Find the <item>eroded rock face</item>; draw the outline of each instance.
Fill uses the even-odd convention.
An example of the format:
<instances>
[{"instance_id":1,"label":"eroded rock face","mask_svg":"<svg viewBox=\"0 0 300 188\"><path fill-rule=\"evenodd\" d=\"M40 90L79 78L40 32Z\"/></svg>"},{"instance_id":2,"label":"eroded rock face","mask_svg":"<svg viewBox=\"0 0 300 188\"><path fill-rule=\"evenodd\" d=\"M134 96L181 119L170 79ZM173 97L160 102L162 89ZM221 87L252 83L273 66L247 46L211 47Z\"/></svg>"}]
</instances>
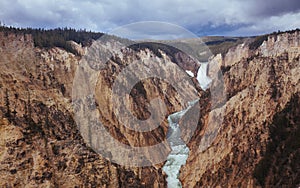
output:
<instances>
[{"instance_id":1,"label":"eroded rock face","mask_svg":"<svg viewBox=\"0 0 300 188\"><path fill-rule=\"evenodd\" d=\"M78 186L95 187L164 187L166 183L161 169L153 167L135 168L123 167L112 163L91 149L82 138L74 119L74 114L71 98L74 74L81 58L58 48L46 49L35 48L30 37L10 35L6 37L1 35L2 46L0 51L1 97L1 115L0 162L0 186L38 187L42 186L65 187L74 187ZM140 108L145 106L142 100L136 99L135 108ZM127 135L120 130L115 135L118 139L122 140L121 134ZM111 65L103 71L113 72ZM111 76L109 75L103 78L107 84ZM124 141L132 143L129 136ZM111 123L111 130L116 130ZM105 91L100 97L106 95ZM156 88L160 91L160 85Z\"/></svg>"},{"instance_id":2,"label":"eroded rock face","mask_svg":"<svg viewBox=\"0 0 300 188\"><path fill-rule=\"evenodd\" d=\"M72 104L72 93L81 91L74 91L73 80L82 56L78 56L59 48L43 49L35 48L30 37L10 35L7 37L2 36L3 45L0 52L1 96L1 164L1 186L51 186L68 187L77 186L100 187L166 187L166 178L162 171L163 162L149 167L125 167L112 163L103 157L109 158L109 152L106 156L98 154L90 148L88 141L84 140L74 119L77 107L76 103ZM146 119L150 116L149 105L152 99L159 98L166 104L166 115L163 119L160 126L149 133L137 133L124 127L117 119L112 104L111 98L113 84L120 72L132 62L143 60L160 62L160 64L153 64L152 70L158 71L158 75L169 78L174 82L180 71L188 77L183 69L173 69L172 66L178 66L171 62L169 57L164 54L159 59L155 54L148 50L136 52L130 49L126 49L111 58L99 72L99 76L94 79L96 85L95 94L95 103L101 115L101 119L110 135L120 142L133 146L147 146L156 144L165 139L167 128L167 115L180 110L187 106L168 82L158 78L151 78L142 80L134 86L130 93L130 103L133 114L140 119ZM188 92L191 88L197 95L197 90L181 80L180 88ZM74 50L81 55L86 50L73 43ZM183 67L191 69L200 65L190 62L189 67ZM107 48L113 48L115 44L111 43ZM83 91L88 87L83 86ZM182 55L181 58L188 59Z\"/></svg>"},{"instance_id":3,"label":"eroded rock face","mask_svg":"<svg viewBox=\"0 0 300 188\"><path fill-rule=\"evenodd\" d=\"M267 41L264 41L259 50L262 54L262 56L269 57L274 57L279 55L285 52L288 52L289 56L290 59L297 58L299 54L299 46L300 46L299 42L300 40L299 31L296 31L292 33L285 33L278 35L273 35L269 36Z\"/></svg>"},{"instance_id":4,"label":"eroded rock face","mask_svg":"<svg viewBox=\"0 0 300 188\"><path fill-rule=\"evenodd\" d=\"M165 160L170 150L166 141L167 121L167 116L183 107L187 106L189 102L195 100L198 96L197 90L194 88L191 78L178 66L171 62L169 58L163 53L161 58L155 56L151 51L147 50L136 52L130 49L123 49L123 56L118 55L108 62L99 72L92 70L88 65L83 66L82 71L79 75L84 75L77 78L79 82L84 79L90 80L91 86L84 90L89 91L94 87L95 93L76 93L74 97L76 101L84 101L87 96L95 96L95 100L97 109L84 110L84 107L80 107L78 122L79 120L81 125L87 125L89 120L94 118L101 119L95 122L101 127L101 122L111 136L106 135L96 136L96 131L99 131L99 135L104 131L91 127L83 126L81 129L86 140L90 138L90 145L96 149L101 151L105 150L111 155L111 159L120 164L141 166L156 165L159 169ZM140 147L137 149L126 149L122 146L116 143L115 140L133 147ZM89 106L85 101L82 106ZM80 90L80 86L85 84L78 84L78 90ZM86 118L89 114L93 114L90 118ZM147 130L138 130L143 127ZM113 136L114 140L109 139ZM162 101L159 104L158 100ZM152 125L153 128L149 129Z\"/></svg>"},{"instance_id":5,"label":"eroded rock face","mask_svg":"<svg viewBox=\"0 0 300 188\"><path fill-rule=\"evenodd\" d=\"M228 53L225 54L224 60L222 64L225 66L230 66L238 62L243 58L244 58L248 57L250 52L249 47L245 44L247 43L243 43L232 49L229 49Z\"/></svg>"},{"instance_id":6,"label":"eroded rock face","mask_svg":"<svg viewBox=\"0 0 300 188\"><path fill-rule=\"evenodd\" d=\"M77 44L77 43L73 41L69 41L68 40L67 45L69 45L70 49L77 55L82 56L84 55L87 49L86 47L82 47L82 46L81 44Z\"/></svg>"},{"instance_id":7,"label":"eroded rock face","mask_svg":"<svg viewBox=\"0 0 300 188\"><path fill-rule=\"evenodd\" d=\"M181 170L180 177L185 187L255 187L261 184L267 187L272 187L276 185L274 178L281 183L277 184L290 186L298 184L296 178L300 173L299 169L285 171L285 175L280 177L274 175L278 173L268 169L261 169L257 170L257 166L260 162L269 152L268 147L270 140L270 128L274 122L273 117L285 108L289 103L294 103L292 98L300 89L300 64L299 60L300 50L294 50L299 48L299 31L291 34L282 34L277 36L278 41L271 36L257 51L249 53L254 55L245 55L243 59L238 55L228 59L233 62L228 62L227 56L235 52L229 51L222 63L225 67L224 72L224 82L228 96L227 102L222 106L207 113L214 113L220 111L224 111L224 120L218 134L217 138L209 148L205 151L200 152L202 135L207 125L207 116L204 114L200 121L200 125L204 129L199 129L194 138L190 143L190 155L185 166ZM295 162L296 160L294 156L300 148L298 146L295 151L291 152L287 160ZM256 178L265 173L266 178L264 183ZM274 160L283 161L278 153L278 159L272 158ZM259 175L254 176L255 172L260 170ZM249 51L245 45L243 51ZM287 183L289 179L293 179L291 183ZM242 49L237 48L237 53ZM281 151L285 151L284 145ZM288 173L290 178L285 177ZM290 136L287 133L288 141ZM287 117L290 116L288 112Z\"/></svg>"},{"instance_id":8,"label":"eroded rock face","mask_svg":"<svg viewBox=\"0 0 300 188\"><path fill-rule=\"evenodd\" d=\"M179 177L184 187L255 187L259 185L272 186L279 182L287 185L291 180L295 186L299 183L299 168L293 168L298 166L299 146L293 146L293 151L286 152L287 144L296 139L288 134L293 130L297 131L298 113L300 84L299 39L299 31L271 37L260 47L254 51L249 50L248 42L230 50L223 58L220 54L211 60L218 63L210 64L208 74L212 77L218 70L217 64L221 67L226 94L226 99L221 95L216 95L217 104L212 104L210 90L204 92L197 84L197 79L193 78L200 105L200 119L195 133L188 145L190 150L186 165L181 170ZM82 138L74 118L77 106L72 106L73 79L82 57L65 51L59 48L45 49L34 48L31 36L0 35L1 40L0 49L0 92L1 96L0 119L0 186L17 186L24 187L47 186L70 187L80 186L93 187L166 187L166 176L162 171L163 162L149 167L125 167L112 163L105 158L111 156L100 155L91 149L88 142ZM130 106L134 115L140 119L146 119L151 115L148 107L152 99L159 98L166 104L166 116L159 128L147 134L141 133L137 134L123 126L116 118L111 99L113 85L119 73L127 66L136 60L157 58L149 49L137 52L127 49L112 57L96 78L95 105L101 115L101 121L105 123L106 130L120 142L133 146L148 146L160 142L165 138L167 130L167 115L182 110L185 106L172 86L159 78L145 79L135 85L129 96ZM196 75L199 65L180 53L175 58L179 67L192 72ZM289 128L285 130L287 138L280 141L280 136L271 132L272 125L278 125L279 119L286 116ZM271 155L277 156L270 159L284 171L280 172L271 165L264 165L265 157ZM212 134L204 134L210 129L215 129L213 121L223 122L217 131L211 130ZM277 140L276 151L270 152L270 139ZM214 133L218 135L211 144L201 139L205 136L208 141ZM194 114L190 111L184 118L188 125ZM160 61L172 64L169 57L162 55ZM180 123L180 128L184 135L190 130ZM73 44L76 51L86 53L79 45ZM218 121L220 112L224 114L222 121ZM173 73L164 71L171 78ZM287 159L289 165L285 165L283 159Z\"/></svg>"}]
</instances>

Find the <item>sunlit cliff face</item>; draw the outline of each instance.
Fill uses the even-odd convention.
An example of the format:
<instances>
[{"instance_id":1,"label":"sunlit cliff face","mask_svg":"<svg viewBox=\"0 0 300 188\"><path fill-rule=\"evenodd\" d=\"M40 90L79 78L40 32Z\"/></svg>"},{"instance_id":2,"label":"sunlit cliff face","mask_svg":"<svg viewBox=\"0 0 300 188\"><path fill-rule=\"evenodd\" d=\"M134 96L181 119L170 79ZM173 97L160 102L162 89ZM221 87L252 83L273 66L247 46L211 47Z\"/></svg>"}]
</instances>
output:
<instances>
[{"instance_id":1,"label":"sunlit cliff face","mask_svg":"<svg viewBox=\"0 0 300 188\"><path fill-rule=\"evenodd\" d=\"M289 187L291 181L297 186L299 182L297 167L299 148L289 149L291 136L297 132L297 107L298 101L300 89L299 66L299 32L281 34L276 37L271 37L254 51L249 50L247 43L232 49L226 55L213 58L222 68L228 100L212 108L209 101L210 93L197 88L199 92L199 107L201 112L197 129L188 143L183 144L177 136L188 130L181 126L176 128L177 118L169 122L166 116L159 129L145 136L144 142L139 142L139 137L118 124L115 117L111 112L110 90L116 74L135 57L128 52L124 60L112 59L98 77L96 85L95 105L102 105L100 120L107 123L106 129L113 137L126 144L148 146L160 142L162 138L169 138L175 145L170 144L171 152L166 162L153 166L140 168L126 167L110 162L110 153L101 155L92 150L79 133L77 124L74 120L74 112L76 108L72 102L71 96L75 71L81 58L60 48L43 49L34 47L31 39L13 35L6 37L1 34L0 59L0 92L2 100L0 104L0 179L0 186L30 186L34 187L45 186L53 186L65 187L79 185L101 187L166 187L172 180L166 178L175 177L175 184L181 183L182 187L229 187L253 187L263 184L273 187L279 182ZM160 97L169 104L166 108L169 115L188 108L183 108L173 88L160 80L148 79L135 86L130 97L134 114L142 119L146 119L149 115L147 109L150 99ZM224 112L223 122L214 141L202 151L204 137L210 138L211 134L204 136L208 129L209 121L213 122L218 119L217 115L220 110ZM270 127L280 127L278 123L284 116L289 128L282 131L287 133L286 141L276 134L270 135ZM277 165L258 169L265 156L277 156L270 159ZM197 80L201 67L195 65L183 70L188 70L194 73L193 83L198 84ZM277 140L275 153L269 153L268 146L271 138ZM154 54L146 50L141 50L141 57ZM183 165L176 163L176 159L181 157L187 163ZM214 69L209 66L208 78ZM261 177L264 172L268 172L267 176ZM179 169L181 173L171 174ZM167 133L174 133L174 138Z\"/></svg>"}]
</instances>

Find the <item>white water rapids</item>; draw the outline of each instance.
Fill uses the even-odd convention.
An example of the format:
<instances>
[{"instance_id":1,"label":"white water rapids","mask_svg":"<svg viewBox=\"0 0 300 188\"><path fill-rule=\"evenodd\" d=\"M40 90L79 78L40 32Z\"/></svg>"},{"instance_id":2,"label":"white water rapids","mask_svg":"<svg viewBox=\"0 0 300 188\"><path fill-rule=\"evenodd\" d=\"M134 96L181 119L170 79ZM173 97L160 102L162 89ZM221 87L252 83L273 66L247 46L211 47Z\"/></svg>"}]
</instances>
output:
<instances>
[{"instance_id":1,"label":"white water rapids","mask_svg":"<svg viewBox=\"0 0 300 188\"><path fill-rule=\"evenodd\" d=\"M178 122L184 115L194 104L198 102L198 98L197 100L190 102L188 108L178 112L176 112L168 116L169 130L168 128L167 138L172 150L168 156L165 164L162 169L167 175L167 182L169 188L175 188L182 187L181 183L178 178L181 166L185 164L189 154L189 149L181 138L181 133L180 128ZM208 67L207 63L203 63L198 70L197 77L198 83L199 81L200 87L204 90L206 90L211 82L211 79L207 75L207 67ZM192 77L194 76L188 72L186 72Z\"/></svg>"}]
</instances>

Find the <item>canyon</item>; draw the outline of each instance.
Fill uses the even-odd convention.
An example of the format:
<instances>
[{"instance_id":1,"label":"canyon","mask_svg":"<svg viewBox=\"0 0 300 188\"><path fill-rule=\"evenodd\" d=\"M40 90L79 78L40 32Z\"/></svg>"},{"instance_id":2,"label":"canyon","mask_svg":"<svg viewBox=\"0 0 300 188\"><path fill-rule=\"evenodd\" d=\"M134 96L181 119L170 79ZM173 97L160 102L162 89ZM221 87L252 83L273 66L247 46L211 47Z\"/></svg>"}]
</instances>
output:
<instances>
[{"instance_id":1,"label":"canyon","mask_svg":"<svg viewBox=\"0 0 300 188\"><path fill-rule=\"evenodd\" d=\"M86 54L93 52L90 47L80 45L73 41L68 42L73 52L57 47L44 48L35 46L32 36L28 34L0 33L0 93L1 97L0 114L0 187L171 187L168 180L171 176L166 169L170 161L168 157L175 158L182 154L184 159L182 164L176 166L177 178L182 187L296 187L300 185L300 73L300 30L269 34L262 41L260 37L248 38L220 53L211 48L214 53L204 62L199 63L181 51L154 50L151 46L139 49L127 47L118 48L122 43L115 39L107 41L102 47L107 50L118 49L106 59L98 59L103 65L91 60ZM100 132L107 132L110 137L122 144L134 148L150 148L161 143L161 147L153 152L147 149L140 155L128 157L127 153L122 152L106 138L90 136ZM135 131L129 115L136 117L136 121L142 121L144 127L154 127L149 132ZM127 96L127 105L118 93L123 86L130 89ZM122 105L129 106L131 114L124 113ZM137 62L142 62L143 68L130 66ZM173 124L173 133L177 131L175 140L169 133ZM123 72L127 79L118 79ZM197 105L189 106L189 102L196 101ZM185 111L177 117L172 119L177 113ZM159 125L153 117L159 117ZM126 75L125 70L134 73ZM179 142L173 145L167 141ZM128 165L118 164L119 160ZM162 77L152 77L148 75L158 75ZM134 82L135 78L145 78ZM180 147L177 154L175 146Z\"/></svg>"}]
</instances>

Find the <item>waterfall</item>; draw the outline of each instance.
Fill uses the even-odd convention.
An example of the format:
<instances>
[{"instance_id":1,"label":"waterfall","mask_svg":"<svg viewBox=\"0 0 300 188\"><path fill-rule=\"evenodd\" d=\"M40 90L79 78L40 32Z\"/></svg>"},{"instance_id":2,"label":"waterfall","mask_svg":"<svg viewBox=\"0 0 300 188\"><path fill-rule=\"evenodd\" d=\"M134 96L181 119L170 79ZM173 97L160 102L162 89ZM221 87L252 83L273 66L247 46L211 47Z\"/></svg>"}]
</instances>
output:
<instances>
[{"instance_id":1,"label":"waterfall","mask_svg":"<svg viewBox=\"0 0 300 188\"><path fill-rule=\"evenodd\" d=\"M209 83L210 84L212 80L207 76L208 63L202 63L199 69L198 70L197 76L197 80L199 83L202 89L205 90L209 87Z\"/></svg>"},{"instance_id":2,"label":"waterfall","mask_svg":"<svg viewBox=\"0 0 300 188\"><path fill-rule=\"evenodd\" d=\"M169 128L167 134L167 139L170 145L172 150L168 156L165 164L162 169L167 175L168 188L173 188L182 187L181 183L178 178L181 166L185 164L187 159L189 155L189 149L185 143L181 138L181 133L179 125L179 121L190 108L197 103L199 99L190 102L188 107L182 111L176 112L168 116ZM202 89L205 90L209 87L211 80L207 75L207 67L208 69L207 63L202 64L198 70L197 79ZM187 73L193 77L188 71Z\"/></svg>"}]
</instances>

